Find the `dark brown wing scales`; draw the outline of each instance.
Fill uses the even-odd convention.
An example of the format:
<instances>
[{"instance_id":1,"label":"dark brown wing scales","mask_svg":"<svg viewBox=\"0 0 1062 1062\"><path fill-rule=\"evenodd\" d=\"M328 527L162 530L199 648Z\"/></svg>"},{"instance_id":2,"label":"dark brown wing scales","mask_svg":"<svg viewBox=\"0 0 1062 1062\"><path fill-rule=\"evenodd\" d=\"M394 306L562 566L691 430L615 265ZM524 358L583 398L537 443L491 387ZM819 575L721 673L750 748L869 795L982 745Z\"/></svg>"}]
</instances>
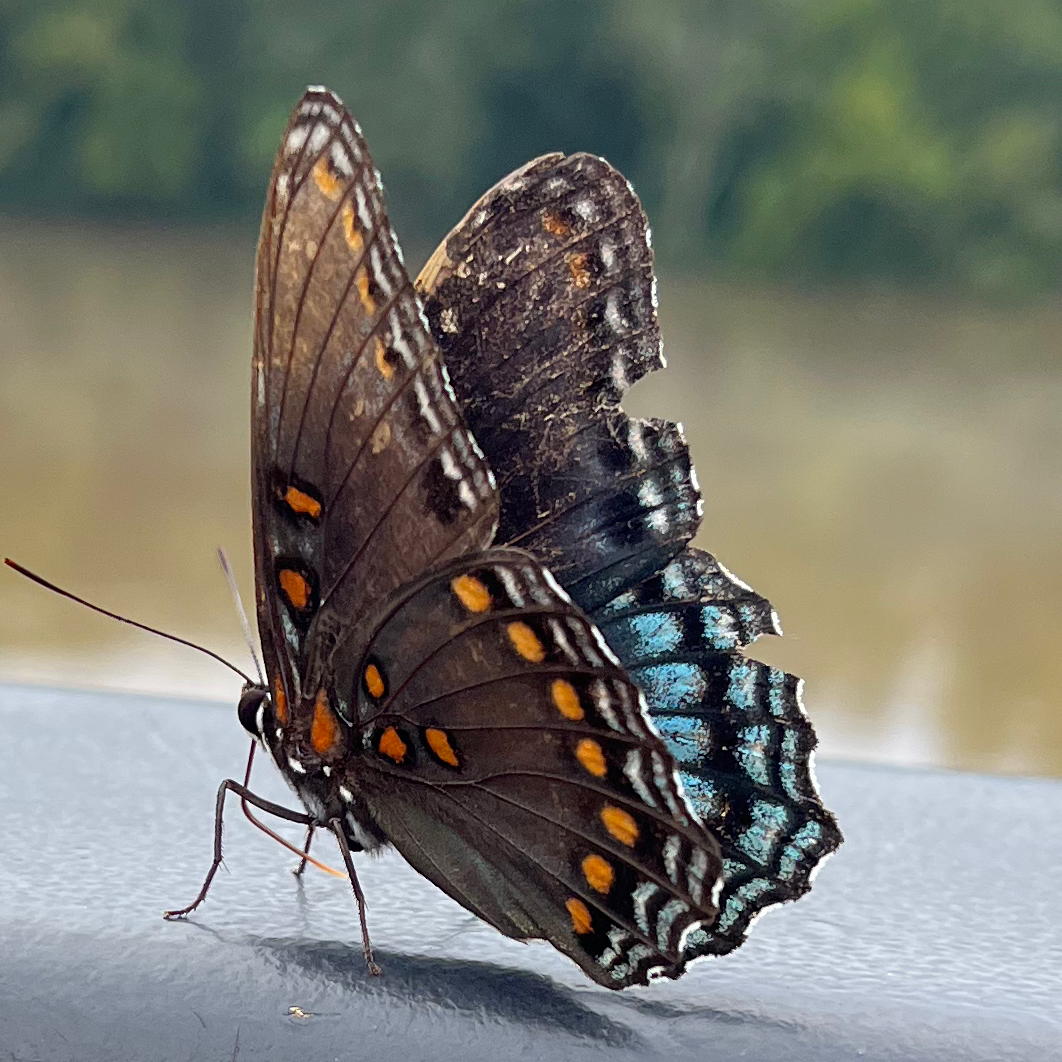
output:
<instances>
[{"instance_id":1,"label":"dark brown wing scales","mask_svg":"<svg viewBox=\"0 0 1062 1062\"><path fill-rule=\"evenodd\" d=\"M330 646L346 637L365 638L352 630L377 602L428 567L490 541L498 508L490 472L460 415L389 225L378 177L358 127L337 98L325 90L309 90L292 117L278 155L264 215L258 257L253 399L255 540L260 622L270 672L280 669L294 702L308 702L327 673Z\"/></svg>"},{"instance_id":2,"label":"dark brown wing scales","mask_svg":"<svg viewBox=\"0 0 1062 1062\"><path fill-rule=\"evenodd\" d=\"M699 498L682 434L670 422L630 419L618 407L630 384L662 364L646 217L624 178L600 158L552 155L531 162L487 193L441 246L418 278L434 333L446 357L462 407L498 478L503 508L496 541L527 548L547 564L586 608L605 601L634 579L656 570L690 540L700 519Z\"/></svg>"},{"instance_id":3,"label":"dark brown wing scales","mask_svg":"<svg viewBox=\"0 0 1062 1062\"><path fill-rule=\"evenodd\" d=\"M352 780L376 822L413 865L458 901L512 937L545 937L602 984L618 989L676 966L688 932L715 917L714 895L721 866L716 843L691 814L679 787L674 763L647 720L637 691L592 625L536 562L516 551L493 551L460 559L405 590L391 602L360 662L348 677L365 749Z\"/></svg>"}]
</instances>

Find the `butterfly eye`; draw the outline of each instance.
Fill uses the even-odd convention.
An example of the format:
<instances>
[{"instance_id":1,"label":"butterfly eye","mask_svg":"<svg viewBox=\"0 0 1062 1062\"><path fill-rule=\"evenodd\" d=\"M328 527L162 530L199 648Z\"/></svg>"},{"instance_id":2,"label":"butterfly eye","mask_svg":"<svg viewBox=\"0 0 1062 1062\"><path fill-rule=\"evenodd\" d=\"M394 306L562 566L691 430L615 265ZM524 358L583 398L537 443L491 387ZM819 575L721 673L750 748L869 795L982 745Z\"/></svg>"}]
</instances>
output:
<instances>
[{"instance_id":1,"label":"butterfly eye","mask_svg":"<svg viewBox=\"0 0 1062 1062\"><path fill-rule=\"evenodd\" d=\"M269 708L269 693L266 688L257 686L250 686L245 688L241 695L238 706L238 717L239 721L246 731L256 738L264 735L266 723L265 713Z\"/></svg>"}]
</instances>

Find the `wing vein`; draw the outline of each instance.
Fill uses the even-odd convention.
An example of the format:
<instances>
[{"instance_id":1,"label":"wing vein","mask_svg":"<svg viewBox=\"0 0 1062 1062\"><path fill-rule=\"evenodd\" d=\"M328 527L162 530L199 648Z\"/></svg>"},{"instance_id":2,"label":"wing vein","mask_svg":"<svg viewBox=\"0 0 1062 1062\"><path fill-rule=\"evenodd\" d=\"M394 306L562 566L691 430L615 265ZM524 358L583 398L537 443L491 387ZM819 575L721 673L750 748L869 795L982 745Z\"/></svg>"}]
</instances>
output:
<instances>
[{"instance_id":1,"label":"wing vein","mask_svg":"<svg viewBox=\"0 0 1062 1062\"><path fill-rule=\"evenodd\" d=\"M287 193L275 246L271 255L270 276L271 286L268 313L270 323L269 342L269 361L266 366L271 366L277 316L276 311L276 300L280 258L291 210L307 178L315 165L334 141L338 128L333 125L325 142L301 177L291 183ZM307 130L307 134L294 160L283 172L289 175L297 173L305 155L306 149L312 138L312 133L319 123L316 119ZM274 460L277 453L274 448ZM274 180L274 197L276 184Z\"/></svg>"},{"instance_id":2,"label":"wing vein","mask_svg":"<svg viewBox=\"0 0 1062 1062\"><path fill-rule=\"evenodd\" d=\"M327 329L319 342L312 372L307 385L298 426L293 445L290 466L290 474L294 474L303 433L306 416L317 380L324 354L335 330L336 325L354 286L355 280L379 234L379 226L375 227L360 256L352 267ZM355 362L359 358L365 344L362 345L354 357ZM333 400L333 411L338 400Z\"/></svg>"},{"instance_id":3,"label":"wing vein","mask_svg":"<svg viewBox=\"0 0 1062 1062\"><path fill-rule=\"evenodd\" d=\"M326 242L344 205L355 192L357 179L364 164L360 164L349 186L332 211L324 228L316 238L316 247L304 275L300 292L297 300L288 351L278 414L278 446L281 426L286 408L295 350L307 294ZM315 376L328 338L351 286L358 267L352 267L351 278L345 288L323 343L319 343L314 360L313 378ZM359 268L368 250L369 246L376 236L375 225L371 241L368 240L358 264ZM303 404L304 417L312 379ZM299 432L301 433L302 421L300 417ZM291 463L294 468L294 454Z\"/></svg>"},{"instance_id":4,"label":"wing vein","mask_svg":"<svg viewBox=\"0 0 1062 1062\"><path fill-rule=\"evenodd\" d=\"M319 608L323 608L331 596L337 589L357 563L380 527L394 510L400 498L402 498L419 473L425 466L453 437L458 431L462 430L462 424L458 423L451 426L449 430L441 434L422 460L415 466L395 494L389 501L381 514L340 572L320 598ZM359 452L359 457L365 448L364 443Z\"/></svg>"},{"instance_id":5,"label":"wing vein","mask_svg":"<svg viewBox=\"0 0 1062 1062\"><path fill-rule=\"evenodd\" d=\"M404 294L411 290L411 285L407 279L399 287L388 301L364 338L360 343L340 384L336 389L324 442L324 453L327 454L330 449L336 413L343 395L353 373L358 366L370 340L374 338ZM425 361L423 357L417 367L411 371L383 408L372 429L365 435L367 441L411 378L419 372ZM339 491L340 487L333 494L325 514L325 520Z\"/></svg>"}]
</instances>

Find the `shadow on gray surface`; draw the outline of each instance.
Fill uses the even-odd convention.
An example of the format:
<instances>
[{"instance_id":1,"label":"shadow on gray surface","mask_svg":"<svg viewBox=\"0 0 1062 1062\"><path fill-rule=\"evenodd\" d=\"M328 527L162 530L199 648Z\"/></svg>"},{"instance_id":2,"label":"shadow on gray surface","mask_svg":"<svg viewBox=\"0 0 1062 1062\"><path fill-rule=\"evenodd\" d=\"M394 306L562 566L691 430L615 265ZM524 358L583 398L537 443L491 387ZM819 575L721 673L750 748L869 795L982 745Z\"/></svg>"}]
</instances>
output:
<instances>
[{"instance_id":1,"label":"shadow on gray surface","mask_svg":"<svg viewBox=\"0 0 1062 1062\"><path fill-rule=\"evenodd\" d=\"M431 1006L451 1012L457 1021L464 1014L482 1020L500 1021L530 1029L538 1026L610 1047L638 1050L644 1046L635 1031L595 1011L568 989L530 971L501 967L493 963L450 960L382 951L375 956L385 972L379 979L367 976L360 947L320 942L273 940L262 938L252 943L282 972L292 964L310 979L321 979L345 993L361 993Z\"/></svg>"}]
</instances>

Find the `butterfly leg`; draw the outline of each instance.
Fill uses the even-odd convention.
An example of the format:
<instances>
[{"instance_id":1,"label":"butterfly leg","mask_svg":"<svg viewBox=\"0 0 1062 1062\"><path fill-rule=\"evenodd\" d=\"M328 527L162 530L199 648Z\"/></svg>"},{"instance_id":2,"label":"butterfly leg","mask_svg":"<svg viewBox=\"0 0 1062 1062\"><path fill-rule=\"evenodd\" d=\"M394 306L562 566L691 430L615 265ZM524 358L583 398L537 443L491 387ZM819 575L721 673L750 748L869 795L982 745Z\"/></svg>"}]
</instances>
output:
<instances>
[{"instance_id":1,"label":"butterfly leg","mask_svg":"<svg viewBox=\"0 0 1062 1062\"><path fill-rule=\"evenodd\" d=\"M371 943L367 927L365 898L355 871L351 854L346 838L341 820L336 818L330 821L329 826L337 839L357 904L362 936L363 954L370 973L375 976L380 975L382 971L379 965L374 961Z\"/></svg>"},{"instance_id":2,"label":"butterfly leg","mask_svg":"<svg viewBox=\"0 0 1062 1062\"><path fill-rule=\"evenodd\" d=\"M227 779L221 783L217 794L215 814L214 847L214 859L197 897L190 905L182 909L165 911L163 917L167 919L174 919L183 917L195 910L205 899L217 871L222 861L222 839L224 804L226 793L232 791L243 800L268 813L280 818L312 827L313 821L306 813L295 812L255 795L243 785L231 779Z\"/></svg>"},{"instance_id":3,"label":"butterfly leg","mask_svg":"<svg viewBox=\"0 0 1062 1062\"><path fill-rule=\"evenodd\" d=\"M316 828L314 824L310 824L307 829L306 837L302 849L303 855L298 866L292 871L297 878L302 876L308 862L306 856L309 852L310 847L314 833Z\"/></svg>"}]
</instances>

